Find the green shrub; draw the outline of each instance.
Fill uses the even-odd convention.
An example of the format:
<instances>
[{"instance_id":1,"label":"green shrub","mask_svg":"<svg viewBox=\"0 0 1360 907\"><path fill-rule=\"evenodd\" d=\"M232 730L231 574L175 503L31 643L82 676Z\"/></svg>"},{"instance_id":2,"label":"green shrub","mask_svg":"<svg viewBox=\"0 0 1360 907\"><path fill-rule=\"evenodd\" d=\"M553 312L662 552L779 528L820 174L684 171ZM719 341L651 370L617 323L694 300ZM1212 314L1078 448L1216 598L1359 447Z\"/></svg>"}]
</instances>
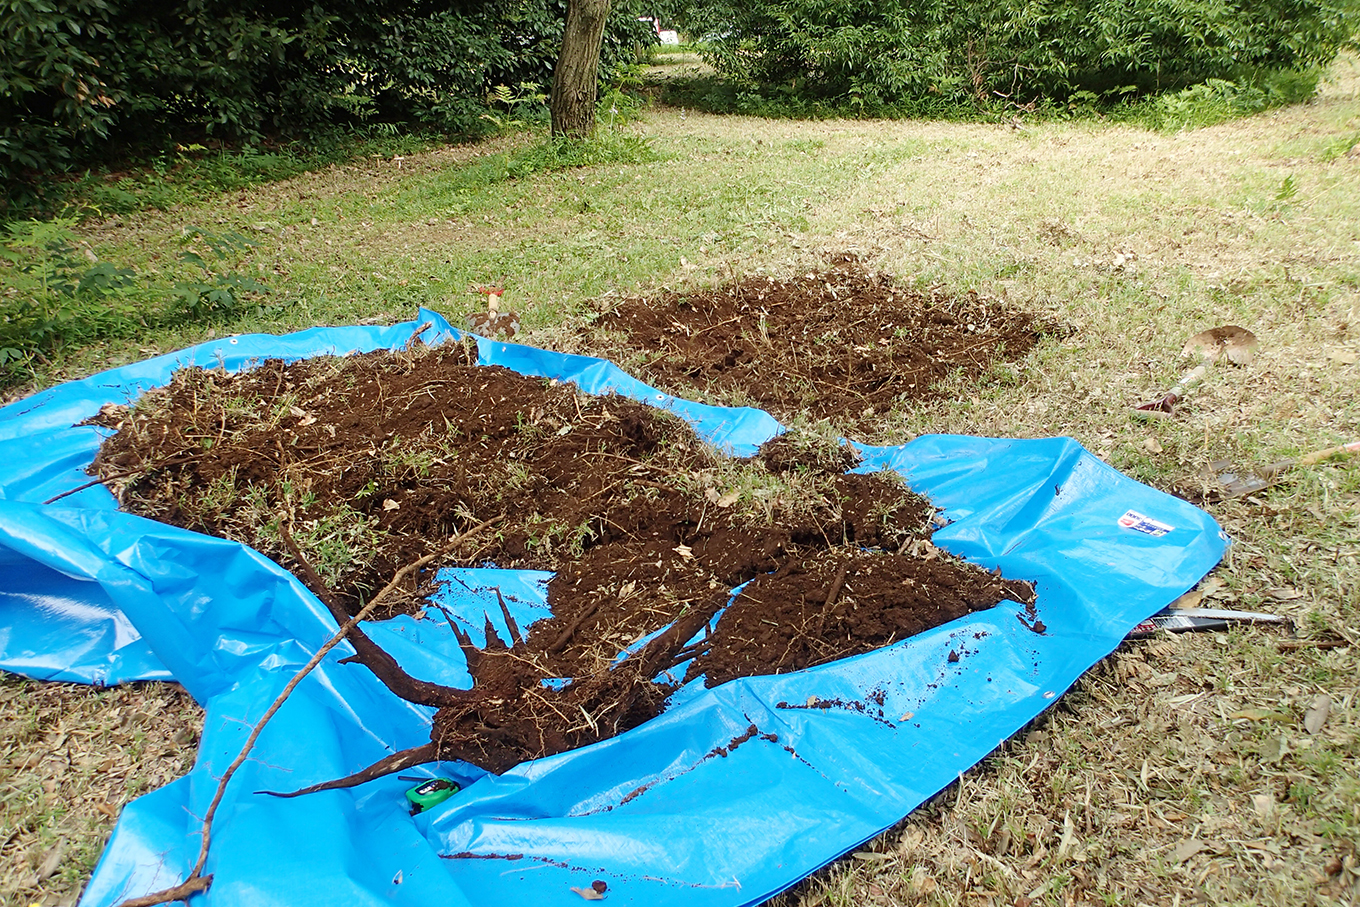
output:
<instances>
[{"instance_id":1,"label":"green shrub","mask_svg":"<svg viewBox=\"0 0 1360 907\"><path fill-rule=\"evenodd\" d=\"M31 220L9 224L0 244L0 346L0 388L25 380L35 366L68 349L108 338L136 336L149 329L183 323L228 321L246 312L268 288L233 269L252 245L236 233L219 234L195 228L185 229L179 273L170 275L171 283L147 277L98 258L74 231L76 217L68 216L45 221Z\"/></svg>"},{"instance_id":2,"label":"green shrub","mask_svg":"<svg viewBox=\"0 0 1360 907\"><path fill-rule=\"evenodd\" d=\"M0 183L8 194L37 177L132 149L153 155L210 138L237 142L267 135L307 136L340 126L393 121L434 128L448 134L475 134L485 130L486 93L498 84L547 86L562 34L565 0L412 0L341 0L323 5L311 0L107 0L0 0L0 36L6 51L0 58ZM624 0L613 11L602 50L604 72L632 62L650 30L636 19L637 0Z\"/></svg>"},{"instance_id":3,"label":"green shrub","mask_svg":"<svg viewBox=\"0 0 1360 907\"><path fill-rule=\"evenodd\" d=\"M1249 108L1248 94L1259 89L1267 100L1290 94L1271 91L1280 73L1297 73L1295 88L1354 41L1360 26L1360 0L1028 0L997 0L991 3L940 0L783 0L747 5L730 0L708 0L691 10L687 27L705 37L705 53L716 69L743 89L765 95L829 100L870 112L924 104L1065 103L1093 98L1104 104L1190 88L1212 79L1234 84Z\"/></svg>"}]
</instances>

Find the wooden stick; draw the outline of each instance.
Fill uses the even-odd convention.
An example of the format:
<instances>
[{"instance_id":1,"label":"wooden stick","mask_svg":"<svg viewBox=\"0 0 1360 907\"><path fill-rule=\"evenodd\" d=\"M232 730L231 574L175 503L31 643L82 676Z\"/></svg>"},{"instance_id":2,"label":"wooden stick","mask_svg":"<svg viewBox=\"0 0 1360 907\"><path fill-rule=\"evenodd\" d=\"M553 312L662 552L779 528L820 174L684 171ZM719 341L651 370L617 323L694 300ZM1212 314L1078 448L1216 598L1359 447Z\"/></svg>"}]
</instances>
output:
<instances>
[{"instance_id":1,"label":"wooden stick","mask_svg":"<svg viewBox=\"0 0 1360 907\"><path fill-rule=\"evenodd\" d=\"M299 684L333 648L346 639L359 623L373 613L377 606L411 574L468 536L502 519L498 518L484 522L451 540L443 549L405 566L395 574L392 580L357 613L343 622L339 628L292 678L253 728L243 748L219 780L214 796L202 820L202 841L195 865L184 882L166 889L122 902L118 907L146 907L183 900L194 894L208 890L212 883L212 875L203 874L211 843L211 825L231 778L248 757L264 728Z\"/></svg>"},{"instance_id":2,"label":"wooden stick","mask_svg":"<svg viewBox=\"0 0 1360 907\"><path fill-rule=\"evenodd\" d=\"M49 505L64 498L99 484L152 471L170 466L179 465L199 459L201 455L187 456L177 455L176 457L148 466L144 465L135 469L115 473L97 478L54 496L42 502L43 505Z\"/></svg>"},{"instance_id":3,"label":"wooden stick","mask_svg":"<svg viewBox=\"0 0 1360 907\"><path fill-rule=\"evenodd\" d=\"M840 567L828 590L819 618L817 633L819 637L823 632L827 613L834 605L840 593L845 581L850 564L849 558Z\"/></svg>"},{"instance_id":4,"label":"wooden stick","mask_svg":"<svg viewBox=\"0 0 1360 907\"><path fill-rule=\"evenodd\" d=\"M372 612L392 585L387 588L341 626L293 677L256 724L240 752L219 780L214 796L202 821L202 841L196 863L186 880L178 885L138 898L122 902L118 907L145 907L187 899L192 894L207 890L212 883L212 875L202 875L211 844L211 824L231 778L247 758L264 728L299 684L335 646L344 641L349 631Z\"/></svg>"}]
</instances>

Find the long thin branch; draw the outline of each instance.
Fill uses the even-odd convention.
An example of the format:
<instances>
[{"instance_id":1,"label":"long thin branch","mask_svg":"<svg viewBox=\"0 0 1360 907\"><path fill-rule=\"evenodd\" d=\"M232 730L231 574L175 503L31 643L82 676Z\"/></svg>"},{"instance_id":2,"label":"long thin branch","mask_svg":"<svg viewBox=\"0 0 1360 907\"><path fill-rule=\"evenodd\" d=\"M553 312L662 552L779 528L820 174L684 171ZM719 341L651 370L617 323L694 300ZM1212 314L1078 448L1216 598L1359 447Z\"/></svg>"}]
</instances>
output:
<instances>
[{"instance_id":1,"label":"long thin branch","mask_svg":"<svg viewBox=\"0 0 1360 907\"><path fill-rule=\"evenodd\" d=\"M375 643L356 625L347 632L348 641L355 647L358 661L366 667L395 695L410 702L438 707L449 705L465 697L467 691L417 679L401 668L396 659ZM280 536L304 574L307 582L339 623L346 614L336 600L334 594L305 557L285 524L280 523ZM372 601L381 600L398 587L413 573L446 554L464 540L505 519L503 515L485 521L453 538L439 549L403 567ZM459 636L460 645L465 641Z\"/></svg>"},{"instance_id":2,"label":"long thin branch","mask_svg":"<svg viewBox=\"0 0 1360 907\"><path fill-rule=\"evenodd\" d=\"M220 778L213 798L202 820L202 841L196 863L188 877L183 883L139 898L124 901L119 907L144 907L186 899L189 895L208 889L212 882L212 875L202 875L211 843L211 824L229 783L235 773L246 760L264 728L299 684L333 648L346 639L347 634L362 620L368 617L394 585L390 585L344 623L292 678L254 727L241 751Z\"/></svg>"},{"instance_id":3,"label":"long thin branch","mask_svg":"<svg viewBox=\"0 0 1360 907\"><path fill-rule=\"evenodd\" d=\"M357 631L358 624L365 619L410 575L426 565L458 542L503 518L503 516L483 523L451 540L444 548L401 568L387 585L354 615L343 621L337 630L292 678L253 728L244 746L219 780L215 794L202 820L202 841L195 865L184 882L166 889L122 902L118 907L146 907L183 900L196 893L208 890L212 883L212 874L203 874L211 843L211 825L231 778L248 757L264 728L300 683L322 660L330 651Z\"/></svg>"},{"instance_id":4,"label":"long thin branch","mask_svg":"<svg viewBox=\"0 0 1360 907\"><path fill-rule=\"evenodd\" d=\"M181 465L201 458L202 455L184 456L181 454L148 466L144 464L137 468L114 473L99 477L56 495L42 502L43 505L49 505L93 486L175 465Z\"/></svg>"}]
</instances>

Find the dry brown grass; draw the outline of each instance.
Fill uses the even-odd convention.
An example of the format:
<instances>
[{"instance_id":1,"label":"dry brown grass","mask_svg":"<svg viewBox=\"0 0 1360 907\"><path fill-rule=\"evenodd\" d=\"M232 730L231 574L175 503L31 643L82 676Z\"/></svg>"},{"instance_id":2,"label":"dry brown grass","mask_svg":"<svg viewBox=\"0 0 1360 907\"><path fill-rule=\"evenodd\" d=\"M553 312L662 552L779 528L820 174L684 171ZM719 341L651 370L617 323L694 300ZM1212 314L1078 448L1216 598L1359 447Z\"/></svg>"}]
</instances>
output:
<instances>
[{"instance_id":1,"label":"dry brown grass","mask_svg":"<svg viewBox=\"0 0 1360 907\"><path fill-rule=\"evenodd\" d=\"M148 683L101 689L66 683L39 683L0 673L0 871L0 905L73 905L90 875L122 807L133 798L174 780L192 767L203 718L201 710L178 684Z\"/></svg>"}]
</instances>

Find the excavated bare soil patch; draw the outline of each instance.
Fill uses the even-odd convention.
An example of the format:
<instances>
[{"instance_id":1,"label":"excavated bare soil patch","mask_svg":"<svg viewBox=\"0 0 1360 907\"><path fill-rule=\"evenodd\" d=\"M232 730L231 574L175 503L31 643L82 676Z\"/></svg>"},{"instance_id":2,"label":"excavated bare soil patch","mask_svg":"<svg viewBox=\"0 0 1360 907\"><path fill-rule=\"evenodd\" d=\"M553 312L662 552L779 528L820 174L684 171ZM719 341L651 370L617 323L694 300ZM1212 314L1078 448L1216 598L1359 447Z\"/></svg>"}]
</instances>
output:
<instances>
[{"instance_id":1,"label":"excavated bare soil patch","mask_svg":"<svg viewBox=\"0 0 1360 907\"><path fill-rule=\"evenodd\" d=\"M797 434L786 435L749 460L732 460L702 444L682 419L625 398L588 396L569 385L475 364L471 347L455 347L263 364L239 376L188 368L130 410L107 407L97 421L115 429L93 466L131 512L249 544L297 572L333 610L353 612L399 569L445 547L449 550L400 596L397 610L438 613L436 571L440 567L485 565L556 570L547 590L553 616L521 630L506 615L511 638L502 640L488 621L486 647L475 649L455 623L475 683L471 690L437 689L425 701L439 706L426 759L463 759L493 770L616 735L659 713L673 685L654 681L663 673L713 684L737 677L795 670L878 648L1004 599L1033 602L1032 586L968 565L929 544L934 510L893 476L844 474L855 458L851 449ZM389 669L363 661L391 686ZM731 587L751 581L729 605Z\"/></svg>"},{"instance_id":2,"label":"excavated bare soil patch","mask_svg":"<svg viewBox=\"0 0 1360 907\"><path fill-rule=\"evenodd\" d=\"M756 405L784 421L810 415L849 430L902 406L934 398L944 381L960 370L982 382L995 363L1022 360L1045 335L1066 335L1068 329L974 293L953 294L937 289L922 291L903 286L890 276L868 270L854 256L840 255L827 270L782 280L758 275L718 288L625 299L596 319L588 342L607 357L616 358L637 350L647 350L650 358L630 369L638 378L674 394L718 403Z\"/></svg>"}]
</instances>

